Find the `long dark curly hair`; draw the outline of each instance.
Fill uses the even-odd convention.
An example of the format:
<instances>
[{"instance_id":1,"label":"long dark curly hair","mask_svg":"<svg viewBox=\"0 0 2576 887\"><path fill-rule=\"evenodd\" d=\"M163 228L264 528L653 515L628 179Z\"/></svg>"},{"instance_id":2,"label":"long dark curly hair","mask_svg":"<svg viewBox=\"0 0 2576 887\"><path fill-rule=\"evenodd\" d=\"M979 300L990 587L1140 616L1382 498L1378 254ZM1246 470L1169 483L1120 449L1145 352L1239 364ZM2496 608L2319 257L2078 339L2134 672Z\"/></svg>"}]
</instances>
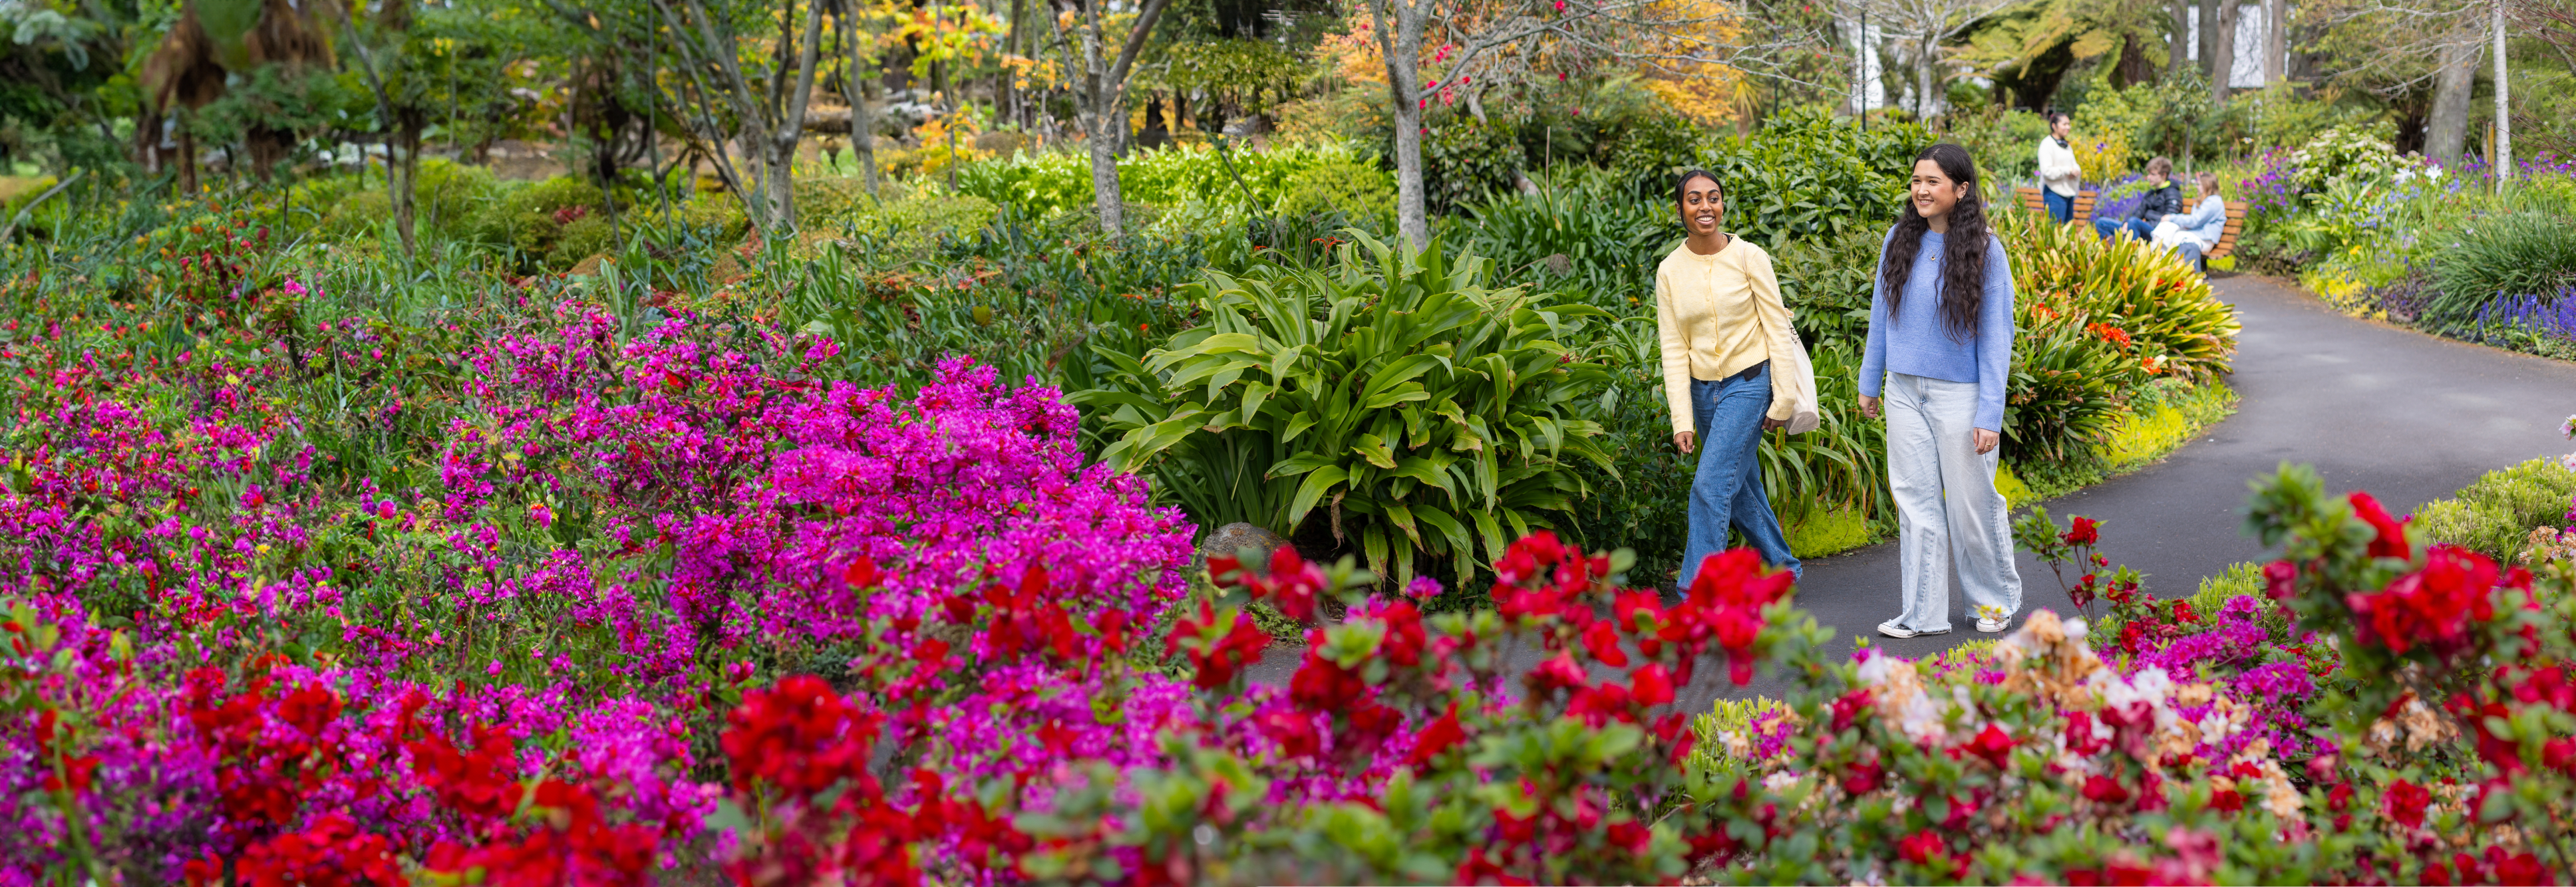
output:
<instances>
[{"instance_id":1,"label":"long dark curly hair","mask_svg":"<svg viewBox=\"0 0 2576 887\"><path fill-rule=\"evenodd\" d=\"M1919 153L1915 161L1935 161L1946 177L1968 187L1949 213L1943 255L1939 313L1945 332L1956 341L1966 342L1976 335L1988 257L1989 229L1977 183L1979 178L1971 155L1959 145L1945 143L1932 145ZM1909 198L1883 255L1881 270L1890 325L1896 323L1910 273L1929 224Z\"/></svg>"}]
</instances>

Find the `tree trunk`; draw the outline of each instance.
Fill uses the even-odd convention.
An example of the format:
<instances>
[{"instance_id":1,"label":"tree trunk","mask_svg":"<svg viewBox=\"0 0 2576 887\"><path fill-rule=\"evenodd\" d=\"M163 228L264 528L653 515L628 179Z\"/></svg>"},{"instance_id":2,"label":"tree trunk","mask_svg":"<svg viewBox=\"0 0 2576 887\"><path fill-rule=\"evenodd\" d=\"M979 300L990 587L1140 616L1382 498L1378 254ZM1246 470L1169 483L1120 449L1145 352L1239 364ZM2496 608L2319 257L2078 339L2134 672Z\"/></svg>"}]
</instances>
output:
<instances>
[{"instance_id":1,"label":"tree trunk","mask_svg":"<svg viewBox=\"0 0 2576 887\"><path fill-rule=\"evenodd\" d=\"M2426 128L2426 154L2445 167L2456 169L2465 156L2467 129L2476 64L2481 49L2472 31L2455 35L2456 42L2442 51L2439 58L2433 102Z\"/></svg>"},{"instance_id":2,"label":"tree trunk","mask_svg":"<svg viewBox=\"0 0 2576 887\"><path fill-rule=\"evenodd\" d=\"M1933 105L1933 86L1936 42L1934 36L1926 32L1917 51L1916 67L1917 71L1917 98L1916 119L1929 126Z\"/></svg>"},{"instance_id":3,"label":"tree trunk","mask_svg":"<svg viewBox=\"0 0 2576 887\"><path fill-rule=\"evenodd\" d=\"M421 126L413 114L397 112L398 118L394 140L397 149L388 156L388 188L397 234L406 257L417 256L416 224L417 208L416 192Z\"/></svg>"},{"instance_id":4,"label":"tree trunk","mask_svg":"<svg viewBox=\"0 0 2576 887\"><path fill-rule=\"evenodd\" d=\"M2214 82L2215 78L2213 63L2216 53L2217 0L2198 0L2196 36L2198 53L2197 58L2197 68Z\"/></svg>"},{"instance_id":5,"label":"tree trunk","mask_svg":"<svg viewBox=\"0 0 2576 887\"><path fill-rule=\"evenodd\" d=\"M2215 38L2215 50L2212 58L2213 74L2211 81L2213 101L2223 106L2227 99L2236 55L2236 45L2239 0L2217 0L2217 22Z\"/></svg>"},{"instance_id":6,"label":"tree trunk","mask_svg":"<svg viewBox=\"0 0 2576 887\"><path fill-rule=\"evenodd\" d=\"M2514 170L2512 157L2506 22L2504 0L2493 0L2491 16L2495 117L2492 161L2496 176L2498 193L2502 193Z\"/></svg>"},{"instance_id":7,"label":"tree trunk","mask_svg":"<svg viewBox=\"0 0 2576 887\"><path fill-rule=\"evenodd\" d=\"M1011 121L1019 119L1018 109L1021 98L1015 82L1016 73L1006 66L999 76L997 107L1000 120ZM1025 0L1011 0L1009 7L1005 45L1006 56L1017 57L1025 54L1022 39L1022 25L1025 18Z\"/></svg>"},{"instance_id":8,"label":"tree trunk","mask_svg":"<svg viewBox=\"0 0 2576 887\"><path fill-rule=\"evenodd\" d=\"M2189 12L2192 0L2173 0L2171 32L2168 49L2169 55L2167 70L2168 74L2178 74L2189 60L2192 34Z\"/></svg>"},{"instance_id":9,"label":"tree trunk","mask_svg":"<svg viewBox=\"0 0 2576 887\"><path fill-rule=\"evenodd\" d=\"M2287 0L2267 0L2265 7L2264 27L2265 31L2265 86L2269 87L2283 82L2287 76L2286 51L2286 33L2288 25Z\"/></svg>"},{"instance_id":10,"label":"tree trunk","mask_svg":"<svg viewBox=\"0 0 2576 887\"><path fill-rule=\"evenodd\" d=\"M1091 160L1096 212L1104 231L1115 235L1123 227L1123 204L1117 176L1116 162L1126 128L1125 85L1133 65L1169 0L1146 0L1114 62L1103 59L1107 37L1099 17L1099 0L1089 0L1079 7L1084 19L1079 29L1082 74L1074 90ZM1060 44L1064 43L1060 25L1056 31Z\"/></svg>"},{"instance_id":11,"label":"tree trunk","mask_svg":"<svg viewBox=\"0 0 2576 887\"><path fill-rule=\"evenodd\" d=\"M1104 232L1116 236L1123 228L1123 201L1116 169L1117 141L1112 128L1121 128L1123 120L1113 121L1100 46L1105 38L1098 15L1098 0L1083 6L1084 23L1080 30L1082 74L1077 86L1083 97L1081 112L1090 162L1096 215Z\"/></svg>"},{"instance_id":12,"label":"tree trunk","mask_svg":"<svg viewBox=\"0 0 2576 887\"><path fill-rule=\"evenodd\" d=\"M858 27L858 4L863 0L844 0L840 24L849 54L844 80L845 98L850 107L850 144L856 161L861 168L864 186L868 194L875 197L879 192L878 174L873 147L873 112L868 95L868 83L875 78L876 70Z\"/></svg>"},{"instance_id":13,"label":"tree trunk","mask_svg":"<svg viewBox=\"0 0 2576 887\"><path fill-rule=\"evenodd\" d=\"M1429 10L1415 4L1428 0L1374 0L1370 4L1374 27L1388 71L1390 95L1395 116L1394 135L1398 183L1397 207L1399 231L1410 249L1426 249L1430 237L1421 153L1424 104L1420 92L1417 62Z\"/></svg>"}]
</instances>

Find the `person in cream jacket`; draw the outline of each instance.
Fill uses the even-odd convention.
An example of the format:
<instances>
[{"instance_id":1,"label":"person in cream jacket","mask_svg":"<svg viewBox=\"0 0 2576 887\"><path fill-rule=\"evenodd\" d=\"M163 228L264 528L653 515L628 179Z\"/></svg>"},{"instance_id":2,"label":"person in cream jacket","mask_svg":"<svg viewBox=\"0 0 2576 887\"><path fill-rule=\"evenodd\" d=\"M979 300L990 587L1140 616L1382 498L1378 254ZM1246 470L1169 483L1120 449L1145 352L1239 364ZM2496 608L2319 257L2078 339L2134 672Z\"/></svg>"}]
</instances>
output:
<instances>
[{"instance_id":1,"label":"person in cream jacket","mask_svg":"<svg viewBox=\"0 0 2576 887\"><path fill-rule=\"evenodd\" d=\"M1679 582L1687 589L1707 557L1724 550L1730 526L1739 530L1770 566L1801 572L1761 483L1758 447L1765 432L1781 428L1794 435L1814 429L1818 422L1813 372L1783 300L1767 251L1723 231L1724 187L1709 171L1691 170L1676 180L1676 207L1688 237L1656 269L1655 292L1665 390L1677 449L1699 457L1688 506L1688 533Z\"/></svg>"}]
</instances>

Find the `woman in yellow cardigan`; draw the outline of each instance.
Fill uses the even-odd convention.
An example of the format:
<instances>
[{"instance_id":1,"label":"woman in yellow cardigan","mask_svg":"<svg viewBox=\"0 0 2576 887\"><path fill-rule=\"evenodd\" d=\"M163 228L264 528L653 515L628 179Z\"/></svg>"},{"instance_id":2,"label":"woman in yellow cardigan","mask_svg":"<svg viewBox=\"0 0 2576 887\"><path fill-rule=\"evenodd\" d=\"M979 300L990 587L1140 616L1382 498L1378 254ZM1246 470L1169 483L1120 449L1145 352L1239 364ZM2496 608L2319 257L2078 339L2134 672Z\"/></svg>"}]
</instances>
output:
<instances>
[{"instance_id":1,"label":"woman in yellow cardigan","mask_svg":"<svg viewBox=\"0 0 2576 887\"><path fill-rule=\"evenodd\" d=\"M1689 525L1680 581L1686 589L1697 576L1704 559L1723 550L1732 525L1772 567L1802 572L1761 484L1758 447L1764 433L1781 427L1795 435L1817 425L1813 373L1783 301L1767 251L1722 231L1725 209L1723 187L1714 174L1694 169L1677 178L1676 207L1688 238L1657 267L1655 287L1663 373L1677 449L1699 457L1687 512Z\"/></svg>"}]
</instances>

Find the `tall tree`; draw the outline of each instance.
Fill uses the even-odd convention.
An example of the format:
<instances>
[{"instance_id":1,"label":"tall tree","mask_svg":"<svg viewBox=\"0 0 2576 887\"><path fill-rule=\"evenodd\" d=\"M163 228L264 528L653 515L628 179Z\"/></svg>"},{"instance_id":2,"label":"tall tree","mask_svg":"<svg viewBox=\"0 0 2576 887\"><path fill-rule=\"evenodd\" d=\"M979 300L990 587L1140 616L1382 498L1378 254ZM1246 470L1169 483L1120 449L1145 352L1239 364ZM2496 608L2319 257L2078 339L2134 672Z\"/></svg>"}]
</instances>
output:
<instances>
[{"instance_id":1,"label":"tall tree","mask_svg":"<svg viewBox=\"0 0 2576 887\"><path fill-rule=\"evenodd\" d=\"M2287 34L2289 23L2287 0L2265 0L2264 33L2265 40L2264 69L2264 82L2267 87L2283 82L2287 77Z\"/></svg>"},{"instance_id":2,"label":"tall tree","mask_svg":"<svg viewBox=\"0 0 2576 887\"><path fill-rule=\"evenodd\" d=\"M2472 103L2472 88L2481 47L2479 40L2483 35L2476 27L2463 27L2454 33L2441 52L2431 109L2426 125L2426 155L2443 165L2455 167L2465 159L2467 127Z\"/></svg>"},{"instance_id":3,"label":"tall tree","mask_svg":"<svg viewBox=\"0 0 2576 887\"><path fill-rule=\"evenodd\" d=\"M2491 0L2494 113L2494 142L2491 160L2496 175L2497 191L2501 193L2514 174L2509 93L2507 0Z\"/></svg>"},{"instance_id":4,"label":"tall tree","mask_svg":"<svg viewBox=\"0 0 2576 887\"><path fill-rule=\"evenodd\" d=\"M2236 47L2239 27L2239 0L2215 0L2216 6L2215 46L2212 58L2211 94L2214 101L2223 103L2227 97L2237 56Z\"/></svg>"},{"instance_id":5,"label":"tall tree","mask_svg":"<svg viewBox=\"0 0 2576 887\"><path fill-rule=\"evenodd\" d=\"M1577 66L1613 59L1685 76L1702 64L1740 65L1746 53L1770 52L1770 45L1739 43L1734 10L1720 3L1685 0L1561 0L1552 3L1499 0L1361 0L1369 16L1361 25L1384 71L1394 122L1398 227L1406 242L1417 249L1429 241L1429 222L1421 151L1426 115L1433 101L1455 98L1460 90L1543 74L1552 81Z\"/></svg>"},{"instance_id":6,"label":"tall tree","mask_svg":"<svg viewBox=\"0 0 2576 887\"><path fill-rule=\"evenodd\" d=\"M1057 44L1077 73L1073 91L1090 158L1096 215L1103 230L1114 233L1122 230L1124 205L1115 163L1123 150L1127 125L1126 100L1128 82L1138 56L1168 5L1168 0L1147 0L1127 28L1123 39L1114 39L1102 8L1109 0L1049 0L1055 14L1051 19ZM1105 55L1113 41L1117 43L1115 57Z\"/></svg>"},{"instance_id":7,"label":"tall tree","mask_svg":"<svg viewBox=\"0 0 2576 887\"><path fill-rule=\"evenodd\" d=\"M1915 71L1916 117L1926 120L1939 109L1945 79L1937 71L1947 53L1947 43L2011 4L2016 0L1859 0L1860 9L1877 25L1904 42ZM2116 44L2104 48L2117 48Z\"/></svg>"},{"instance_id":8,"label":"tall tree","mask_svg":"<svg viewBox=\"0 0 2576 887\"><path fill-rule=\"evenodd\" d=\"M822 0L805 0L801 16L795 1L773 8L763 4L709 7L706 0L652 0L652 5L668 29L681 62L682 106L692 112L687 121L729 192L737 195L748 219L765 239L794 231L793 165L815 79L821 32ZM745 164L737 164L728 143L739 145ZM754 39L764 31L771 36L767 42Z\"/></svg>"},{"instance_id":9,"label":"tall tree","mask_svg":"<svg viewBox=\"0 0 2576 887\"><path fill-rule=\"evenodd\" d=\"M864 7L872 0L838 0L840 6L835 15L847 56L843 81L845 99L850 109L850 146L861 169L865 189L872 196L880 192L874 148L875 117L869 91L879 69L873 36L863 33Z\"/></svg>"}]
</instances>

